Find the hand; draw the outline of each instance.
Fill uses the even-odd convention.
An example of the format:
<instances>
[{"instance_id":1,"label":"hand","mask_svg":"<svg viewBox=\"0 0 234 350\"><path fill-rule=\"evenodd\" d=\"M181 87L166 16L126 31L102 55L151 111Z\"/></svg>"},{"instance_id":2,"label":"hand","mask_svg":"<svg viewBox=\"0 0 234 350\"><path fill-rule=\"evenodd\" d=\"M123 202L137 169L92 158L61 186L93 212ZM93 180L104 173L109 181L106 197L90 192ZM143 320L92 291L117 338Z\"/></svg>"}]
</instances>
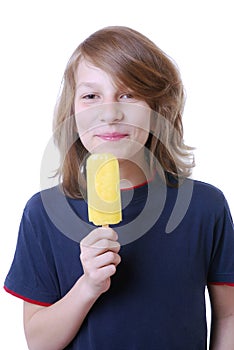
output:
<instances>
[{"instance_id":1,"label":"hand","mask_svg":"<svg viewBox=\"0 0 234 350\"><path fill-rule=\"evenodd\" d=\"M111 284L111 276L115 274L117 265L120 263L121 259L118 253L120 249L120 245L117 241L118 237L116 232L112 229L108 227L101 227L95 229L88 234L80 243L81 251L80 257L84 272L84 277L91 293L96 297L98 297L109 289Z\"/></svg>"}]
</instances>

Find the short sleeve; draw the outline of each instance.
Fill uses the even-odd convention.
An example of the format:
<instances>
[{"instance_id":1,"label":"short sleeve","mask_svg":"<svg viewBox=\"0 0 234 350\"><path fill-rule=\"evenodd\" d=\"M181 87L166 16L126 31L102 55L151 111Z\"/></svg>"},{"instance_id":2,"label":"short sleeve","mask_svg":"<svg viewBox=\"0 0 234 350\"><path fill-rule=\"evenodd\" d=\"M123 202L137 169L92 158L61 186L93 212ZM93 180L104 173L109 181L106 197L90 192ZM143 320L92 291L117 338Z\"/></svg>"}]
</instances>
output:
<instances>
[{"instance_id":1,"label":"short sleeve","mask_svg":"<svg viewBox=\"0 0 234 350\"><path fill-rule=\"evenodd\" d=\"M234 231L233 222L229 207L227 202L224 197L224 203L222 211L216 223L214 231L213 245L211 261L210 263L208 277L208 283L221 284L227 284L234 285Z\"/></svg>"},{"instance_id":2,"label":"short sleeve","mask_svg":"<svg viewBox=\"0 0 234 350\"><path fill-rule=\"evenodd\" d=\"M52 304L59 299L59 291L54 276L57 276L53 272L54 267L52 261L52 253L43 251L40 241L41 238L31 220L26 206L23 214L20 225L16 249L13 261L8 274L5 280L4 288L8 292L26 301L37 304L46 306ZM44 238L46 241L46 232L44 232ZM50 259L46 258L50 255Z\"/></svg>"}]
</instances>

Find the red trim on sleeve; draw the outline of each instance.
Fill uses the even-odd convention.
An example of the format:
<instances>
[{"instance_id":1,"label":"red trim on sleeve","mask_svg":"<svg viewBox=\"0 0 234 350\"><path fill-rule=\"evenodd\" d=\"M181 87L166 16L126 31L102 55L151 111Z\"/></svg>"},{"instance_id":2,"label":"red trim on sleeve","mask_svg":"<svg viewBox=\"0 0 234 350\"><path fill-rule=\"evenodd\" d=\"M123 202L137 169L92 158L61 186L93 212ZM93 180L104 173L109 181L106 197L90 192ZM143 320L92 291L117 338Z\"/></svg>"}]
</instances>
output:
<instances>
[{"instance_id":1,"label":"red trim on sleeve","mask_svg":"<svg viewBox=\"0 0 234 350\"><path fill-rule=\"evenodd\" d=\"M42 306L49 306L53 304L50 303L41 302L39 301L30 299L19 294L9 289L5 286L4 287L5 291L12 295L21 299L27 302Z\"/></svg>"},{"instance_id":2,"label":"red trim on sleeve","mask_svg":"<svg viewBox=\"0 0 234 350\"><path fill-rule=\"evenodd\" d=\"M226 285L234 287L234 283L222 282L208 282L208 284L217 285Z\"/></svg>"}]
</instances>

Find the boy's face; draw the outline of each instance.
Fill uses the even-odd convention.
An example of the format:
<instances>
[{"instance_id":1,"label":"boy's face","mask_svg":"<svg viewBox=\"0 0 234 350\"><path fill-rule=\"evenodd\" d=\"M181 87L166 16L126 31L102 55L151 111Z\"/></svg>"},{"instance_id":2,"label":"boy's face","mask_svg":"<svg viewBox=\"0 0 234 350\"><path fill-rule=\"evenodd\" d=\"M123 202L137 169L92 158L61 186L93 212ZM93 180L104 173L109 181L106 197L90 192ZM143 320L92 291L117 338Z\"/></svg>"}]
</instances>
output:
<instances>
[{"instance_id":1,"label":"boy's face","mask_svg":"<svg viewBox=\"0 0 234 350\"><path fill-rule=\"evenodd\" d=\"M119 89L115 84L111 76L99 68L92 65L85 60L81 60L77 70L76 85L75 108L76 124L80 139L86 149L91 153L110 152L120 159L131 159L134 155L143 156L143 150L149 134L150 128L150 119L151 111L146 102L136 99L128 87Z\"/></svg>"}]
</instances>

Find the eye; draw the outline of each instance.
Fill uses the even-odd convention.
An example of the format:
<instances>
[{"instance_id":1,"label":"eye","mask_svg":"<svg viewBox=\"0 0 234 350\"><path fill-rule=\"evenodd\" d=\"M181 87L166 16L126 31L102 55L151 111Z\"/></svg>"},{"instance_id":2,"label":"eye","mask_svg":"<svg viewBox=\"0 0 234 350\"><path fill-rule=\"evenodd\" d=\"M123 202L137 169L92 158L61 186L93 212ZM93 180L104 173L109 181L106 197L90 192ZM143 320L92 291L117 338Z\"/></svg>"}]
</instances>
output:
<instances>
[{"instance_id":1,"label":"eye","mask_svg":"<svg viewBox=\"0 0 234 350\"><path fill-rule=\"evenodd\" d=\"M120 99L123 100L135 99L134 98L134 96L130 93L127 93L120 95Z\"/></svg>"},{"instance_id":2,"label":"eye","mask_svg":"<svg viewBox=\"0 0 234 350\"><path fill-rule=\"evenodd\" d=\"M98 95L92 93L90 94L84 95L82 98L82 99L87 100L93 100L98 99Z\"/></svg>"}]
</instances>

